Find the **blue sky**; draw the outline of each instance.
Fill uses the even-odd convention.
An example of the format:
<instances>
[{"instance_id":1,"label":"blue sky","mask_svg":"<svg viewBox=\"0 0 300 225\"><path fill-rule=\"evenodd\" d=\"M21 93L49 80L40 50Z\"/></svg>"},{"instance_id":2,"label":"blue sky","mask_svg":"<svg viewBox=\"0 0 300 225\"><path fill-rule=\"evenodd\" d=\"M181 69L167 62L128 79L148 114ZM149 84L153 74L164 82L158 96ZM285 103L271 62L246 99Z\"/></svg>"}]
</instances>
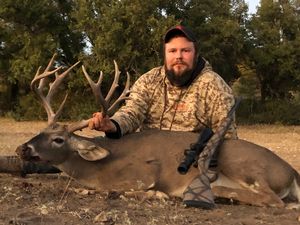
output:
<instances>
[{"instance_id":1,"label":"blue sky","mask_svg":"<svg viewBox=\"0 0 300 225\"><path fill-rule=\"evenodd\" d=\"M249 9L249 14L256 13L256 7L260 4L260 0L246 0L247 5L248 3Z\"/></svg>"}]
</instances>

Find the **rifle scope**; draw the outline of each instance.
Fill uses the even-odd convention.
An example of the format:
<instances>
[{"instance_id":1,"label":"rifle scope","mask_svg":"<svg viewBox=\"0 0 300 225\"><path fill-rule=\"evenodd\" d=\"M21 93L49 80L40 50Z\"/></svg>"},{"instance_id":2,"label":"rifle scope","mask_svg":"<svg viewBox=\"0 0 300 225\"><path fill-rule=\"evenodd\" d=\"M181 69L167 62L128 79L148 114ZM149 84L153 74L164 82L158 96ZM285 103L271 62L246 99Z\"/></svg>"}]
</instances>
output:
<instances>
[{"instance_id":1,"label":"rifle scope","mask_svg":"<svg viewBox=\"0 0 300 225\"><path fill-rule=\"evenodd\" d=\"M184 152L184 156L185 156L183 160L179 165L177 169L178 172L183 175L187 173L191 165L197 161L199 155L203 150L209 140L212 136L213 135L213 131L210 128L206 127L201 134L197 142L191 145L190 149L185 150Z\"/></svg>"}]
</instances>

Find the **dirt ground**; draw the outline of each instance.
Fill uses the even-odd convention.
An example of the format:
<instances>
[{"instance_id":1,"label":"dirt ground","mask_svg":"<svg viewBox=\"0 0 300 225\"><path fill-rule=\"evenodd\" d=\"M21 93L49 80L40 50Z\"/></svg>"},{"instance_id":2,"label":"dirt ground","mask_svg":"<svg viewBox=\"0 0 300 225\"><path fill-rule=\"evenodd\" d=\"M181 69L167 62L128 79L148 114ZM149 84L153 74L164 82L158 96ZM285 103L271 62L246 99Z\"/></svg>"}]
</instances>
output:
<instances>
[{"instance_id":1,"label":"dirt ground","mask_svg":"<svg viewBox=\"0 0 300 225\"><path fill-rule=\"evenodd\" d=\"M93 224L180 224L230 225L283 224L289 225L300 224L300 210L294 210L257 207L230 203L218 202L216 209L210 211L192 208L185 208L181 203L181 199L159 200L149 200L143 201L126 197L122 193L93 191L81 186L63 174L41 175L30 175L25 178L16 175L0 174L0 225L5 224L21 225L30 224L70 224L74 225ZM300 167L298 163L300 159L300 127L294 126L285 127L281 126L258 125L254 126L240 126L238 130L240 138L262 145L272 150L287 161L300 172ZM13 155L16 147L35 135L47 124L43 122L16 122L10 119L0 118L0 155ZM86 132L85 135L94 135L93 132Z\"/></svg>"}]
</instances>

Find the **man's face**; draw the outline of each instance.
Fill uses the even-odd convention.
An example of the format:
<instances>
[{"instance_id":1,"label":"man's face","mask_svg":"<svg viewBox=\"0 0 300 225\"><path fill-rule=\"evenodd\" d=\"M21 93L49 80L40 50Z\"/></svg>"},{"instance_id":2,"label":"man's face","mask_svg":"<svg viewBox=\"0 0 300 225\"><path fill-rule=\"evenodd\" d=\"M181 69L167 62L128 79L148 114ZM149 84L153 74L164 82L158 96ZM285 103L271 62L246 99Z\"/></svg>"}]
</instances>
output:
<instances>
[{"instance_id":1,"label":"man's face","mask_svg":"<svg viewBox=\"0 0 300 225\"><path fill-rule=\"evenodd\" d=\"M194 68L195 62L195 48L194 43L189 41L187 38L179 36L172 38L169 42L165 44L165 66L169 80L176 86L181 86L185 84L189 79Z\"/></svg>"}]
</instances>

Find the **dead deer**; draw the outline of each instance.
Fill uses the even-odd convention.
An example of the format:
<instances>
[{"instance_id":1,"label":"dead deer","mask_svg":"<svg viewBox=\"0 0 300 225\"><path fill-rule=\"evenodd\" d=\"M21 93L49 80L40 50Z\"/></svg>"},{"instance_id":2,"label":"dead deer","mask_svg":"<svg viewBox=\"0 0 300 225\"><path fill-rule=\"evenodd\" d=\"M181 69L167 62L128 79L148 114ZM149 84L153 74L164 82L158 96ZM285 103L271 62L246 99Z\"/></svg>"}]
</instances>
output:
<instances>
[{"instance_id":1,"label":"dead deer","mask_svg":"<svg viewBox=\"0 0 300 225\"><path fill-rule=\"evenodd\" d=\"M157 130L150 130L129 134L119 139L110 139L102 136L91 138L80 136L74 133L88 126L88 119L68 125L57 124L57 119L63 107L65 99L55 114L52 109L50 102L55 90L65 76L76 64L60 75L56 75L56 80L51 84L48 95L43 95L46 77L58 72L59 68L50 71L54 58L52 58L44 72L40 74L39 69L31 83L31 87L39 97L48 114L48 127L30 140L17 148L16 152L22 159L39 163L43 162L55 166L84 185L105 190L155 190L163 192L171 196L181 197L184 190L199 173L197 168L192 167L186 175L180 175L176 170L183 157L184 150L197 140L199 134L188 132L180 132ZM219 148L218 165L218 178L211 184L214 196L231 199L251 205L281 207L285 205L283 199L290 197L298 203L300 199L300 177L297 171L285 161L269 150L265 148L244 140L225 140ZM101 94L100 87L103 76L102 72L97 83L93 82L83 66L83 72L90 85L97 100L102 106L104 113L109 114L111 110L116 104L126 98L129 87L129 77L127 73L127 81L125 89L112 108L109 108L108 103L117 85L120 73L115 62L115 79L112 86L105 99Z\"/></svg>"}]
</instances>

